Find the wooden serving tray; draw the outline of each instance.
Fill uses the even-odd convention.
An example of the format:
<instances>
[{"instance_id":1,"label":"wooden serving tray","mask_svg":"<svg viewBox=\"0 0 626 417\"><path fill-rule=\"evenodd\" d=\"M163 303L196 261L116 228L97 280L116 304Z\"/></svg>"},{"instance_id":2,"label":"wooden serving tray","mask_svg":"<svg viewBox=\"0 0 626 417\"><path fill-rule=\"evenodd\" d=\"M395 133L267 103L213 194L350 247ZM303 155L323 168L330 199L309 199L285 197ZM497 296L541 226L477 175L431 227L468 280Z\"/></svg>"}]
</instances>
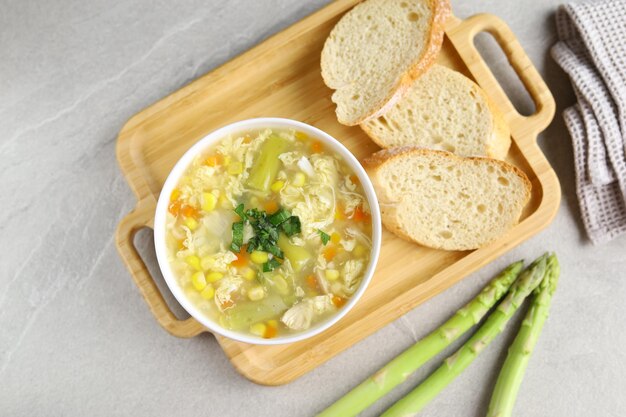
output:
<instances>
[{"instance_id":1,"label":"wooden serving tray","mask_svg":"<svg viewBox=\"0 0 626 417\"><path fill-rule=\"evenodd\" d=\"M507 25L494 16L482 14L463 20L451 16L446 26L446 38L438 61L476 80L504 114L512 133L513 143L507 159L525 171L533 185L532 197L519 224L505 236L487 247L475 251L449 252L426 248L401 240L385 230L379 262L372 282L360 301L348 315L326 331L308 340L287 345L269 346L250 345L217 336L218 341L237 370L252 381L269 385L285 384L311 370L496 258L547 226L555 216L560 200L560 189L557 177L536 143L537 136L552 120L555 109L554 98ZM139 229L152 226L157 196L167 175L180 156L195 142L213 130L231 122L254 117L284 117L303 121L320 128L344 143L360 160L378 149L359 127L346 127L337 122L330 92L321 79L319 61L325 39L342 14L356 4L358 0L338 0L132 117L118 134L117 157L122 170L138 199L136 208L119 223L116 239L118 250L158 323L174 336L190 337L209 331L193 319L178 320L169 308L133 244L133 237ZM535 103L537 113L523 117L515 109L474 46L474 36L481 31L487 31L495 37Z\"/></svg>"}]
</instances>

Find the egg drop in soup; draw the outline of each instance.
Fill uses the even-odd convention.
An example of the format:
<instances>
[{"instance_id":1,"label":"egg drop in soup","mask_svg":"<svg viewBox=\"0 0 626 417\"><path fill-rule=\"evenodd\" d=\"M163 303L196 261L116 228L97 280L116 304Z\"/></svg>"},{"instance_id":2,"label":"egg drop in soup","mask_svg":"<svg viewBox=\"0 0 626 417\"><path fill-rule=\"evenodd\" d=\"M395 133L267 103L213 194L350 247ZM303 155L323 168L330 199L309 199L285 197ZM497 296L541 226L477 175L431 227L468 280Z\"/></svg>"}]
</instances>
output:
<instances>
[{"instance_id":1,"label":"egg drop in soup","mask_svg":"<svg viewBox=\"0 0 626 417\"><path fill-rule=\"evenodd\" d=\"M171 194L166 223L166 239L168 258L172 270L186 296L202 313L226 329L265 338L272 338L304 331L324 321L341 309L359 287L370 260L372 229L369 204L358 178L342 157L311 136L293 130L261 129L227 136L198 156L186 170Z\"/></svg>"}]
</instances>

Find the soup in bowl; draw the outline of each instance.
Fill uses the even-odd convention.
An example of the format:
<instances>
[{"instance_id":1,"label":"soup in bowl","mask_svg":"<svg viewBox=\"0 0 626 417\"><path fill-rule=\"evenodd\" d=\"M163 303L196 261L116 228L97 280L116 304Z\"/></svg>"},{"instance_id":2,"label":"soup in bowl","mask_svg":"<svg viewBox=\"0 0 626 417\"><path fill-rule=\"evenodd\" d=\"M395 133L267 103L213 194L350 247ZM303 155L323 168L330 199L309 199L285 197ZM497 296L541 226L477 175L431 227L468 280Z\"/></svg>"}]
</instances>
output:
<instances>
[{"instance_id":1,"label":"soup in bowl","mask_svg":"<svg viewBox=\"0 0 626 417\"><path fill-rule=\"evenodd\" d=\"M373 274L379 251L381 230L379 209L371 183L355 157L340 143L320 130L306 124L286 119L264 118L238 122L215 131L194 145L178 162L166 180L158 202L154 228L157 259L169 287L178 301L195 319L214 332L247 343L274 344L298 341L321 332L343 317L363 293Z\"/></svg>"}]
</instances>

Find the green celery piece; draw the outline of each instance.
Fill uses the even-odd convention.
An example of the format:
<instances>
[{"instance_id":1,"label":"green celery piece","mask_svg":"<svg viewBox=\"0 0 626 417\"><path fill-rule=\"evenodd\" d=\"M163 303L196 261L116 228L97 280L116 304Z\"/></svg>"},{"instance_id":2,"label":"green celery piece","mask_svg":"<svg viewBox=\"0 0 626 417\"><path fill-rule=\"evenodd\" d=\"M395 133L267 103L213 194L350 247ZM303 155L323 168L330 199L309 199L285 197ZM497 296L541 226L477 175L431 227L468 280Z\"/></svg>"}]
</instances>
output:
<instances>
[{"instance_id":1,"label":"green celery piece","mask_svg":"<svg viewBox=\"0 0 626 417\"><path fill-rule=\"evenodd\" d=\"M275 317L288 309L288 307L279 295L271 295L260 302L253 302L241 304L226 310L226 323L231 330L247 330L249 326L255 323L271 319Z\"/></svg>"},{"instance_id":2,"label":"green celery piece","mask_svg":"<svg viewBox=\"0 0 626 417\"><path fill-rule=\"evenodd\" d=\"M560 269L557 257L553 254L548 258L547 272L545 277L539 286L535 289L534 298L517 335L510 347L505 361L496 382L487 413L487 417L508 417L512 416L513 407L530 358L549 313L552 297L556 289L560 273Z\"/></svg>"},{"instance_id":3,"label":"green celery piece","mask_svg":"<svg viewBox=\"0 0 626 417\"><path fill-rule=\"evenodd\" d=\"M288 148L289 142L285 139L272 133L261 146L258 156L255 160L248 179L247 184L251 187L260 191L268 191L270 186L274 181L279 170L281 161L278 156Z\"/></svg>"},{"instance_id":4,"label":"green celery piece","mask_svg":"<svg viewBox=\"0 0 626 417\"><path fill-rule=\"evenodd\" d=\"M285 235L281 233L278 239L278 245L286 257L290 262L296 272L300 271L306 262L311 259L311 254L304 248L299 246L293 245Z\"/></svg>"},{"instance_id":5,"label":"green celery piece","mask_svg":"<svg viewBox=\"0 0 626 417\"><path fill-rule=\"evenodd\" d=\"M523 261L519 261L510 265L488 283L479 294L464 307L459 310L447 321L437 329L406 350L380 369L343 397L319 414L318 417L348 417L356 415L384 396L394 388L405 381L407 377L447 347L480 321L497 302L504 296L523 268Z\"/></svg>"}]
</instances>

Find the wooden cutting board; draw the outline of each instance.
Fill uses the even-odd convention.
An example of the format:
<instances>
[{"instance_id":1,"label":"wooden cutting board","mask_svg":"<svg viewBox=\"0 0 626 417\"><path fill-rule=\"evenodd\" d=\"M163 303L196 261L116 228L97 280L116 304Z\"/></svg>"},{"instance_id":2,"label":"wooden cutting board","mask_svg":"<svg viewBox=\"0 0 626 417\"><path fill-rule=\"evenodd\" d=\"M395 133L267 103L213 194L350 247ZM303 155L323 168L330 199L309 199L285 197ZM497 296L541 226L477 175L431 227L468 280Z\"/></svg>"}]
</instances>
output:
<instances>
[{"instance_id":1,"label":"wooden cutting board","mask_svg":"<svg viewBox=\"0 0 626 417\"><path fill-rule=\"evenodd\" d=\"M496 258L547 226L556 214L560 200L560 189L557 177L536 143L537 136L552 120L555 108L553 97L515 37L505 23L492 15L477 15L463 21L451 16L446 26L446 38L438 61L472 78L481 85L503 113L512 133L513 143L507 160L525 171L533 185L532 197L518 226L493 244L475 251L453 252L430 249L406 242L385 231L379 263L370 286L354 309L333 327L311 339L292 344L276 346L255 346L217 337L226 355L241 374L257 383L271 385L285 384L311 370ZM255 117L284 117L299 120L320 128L339 140L361 160L379 148L357 127L346 127L337 122L330 92L321 79L319 61L325 39L342 14L356 4L358 0L338 0L132 117L118 134L117 157L122 170L138 201L135 209L119 223L116 239L119 252L158 323L175 336L190 337L208 331L192 318L179 321L169 308L133 244L133 237L139 229L152 226L156 201L162 185L173 165L191 145L215 129L235 121ZM483 30L494 36L534 101L537 112L529 116L521 116L515 109L474 46L474 36Z\"/></svg>"}]
</instances>

